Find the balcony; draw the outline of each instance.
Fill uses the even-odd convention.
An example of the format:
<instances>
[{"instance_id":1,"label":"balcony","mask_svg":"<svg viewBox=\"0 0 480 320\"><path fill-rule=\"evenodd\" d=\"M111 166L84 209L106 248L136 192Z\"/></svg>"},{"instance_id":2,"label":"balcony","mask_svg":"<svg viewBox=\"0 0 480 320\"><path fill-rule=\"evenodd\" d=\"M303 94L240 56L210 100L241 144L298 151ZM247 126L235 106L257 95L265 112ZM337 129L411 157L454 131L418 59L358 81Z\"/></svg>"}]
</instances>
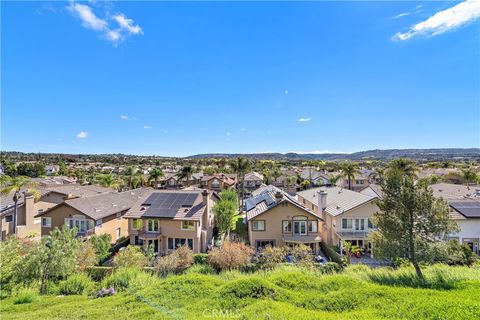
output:
<instances>
[{"instance_id":1,"label":"balcony","mask_svg":"<svg viewBox=\"0 0 480 320\"><path fill-rule=\"evenodd\" d=\"M345 240L354 239L365 239L368 237L369 231L351 231L343 230L337 232L340 237Z\"/></svg>"},{"instance_id":2,"label":"balcony","mask_svg":"<svg viewBox=\"0 0 480 320\"><path fill-rule=\"evenodd\" d=\"M78 231L77 233L77 237L88 237L94 234L95 232L94 228L91 229L82 231Z\"/></svg>"},{"instance_id":3,"label":"balcony","mask_svg":"<svg viewBox=\"0 0 480 320\"><path fill-rule=\"evenodd\" d=\"M154 239L158 238L161 234L161 228L159 227L158 231L153 231L137 230L135 231L138 231L137 234L131 233L132 234L137 235L141 238L146 239Z\"/></svg>"},{"instance_id":4,"label":"balcony","mask_svg":"<svg viewBox=\"0 0 480 320\"><path fill-rule=\"evenodd\" d=\"M310 233L309 235L291 234L284 234L282 239L286 242L293 243L304 243L321 242L321 236L315 233Z\"/></svg>"}]
</instances>

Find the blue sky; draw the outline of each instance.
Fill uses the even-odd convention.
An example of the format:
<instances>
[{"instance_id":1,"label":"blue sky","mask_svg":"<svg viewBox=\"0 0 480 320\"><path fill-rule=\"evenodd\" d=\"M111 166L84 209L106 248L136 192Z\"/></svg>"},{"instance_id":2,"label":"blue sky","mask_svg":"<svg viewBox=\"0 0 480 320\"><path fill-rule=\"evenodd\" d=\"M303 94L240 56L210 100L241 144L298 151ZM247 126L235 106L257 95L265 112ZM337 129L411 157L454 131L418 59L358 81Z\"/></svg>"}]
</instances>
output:
<instances>
[{"instance_id":1,"label":"blue sky","mask_svg":"<svg viewBox=\"0 0 480 320\"><path fill-rule=\"evenodd\" d=\"M480 38L479 33L480 1L433 2L234 2L142 2L1 2L1 149L34 152L158 154L179 156L211 152L318 152L331 151L350 152L372 149L454 147L480 147Z\"/></svg>"}]
</instances>

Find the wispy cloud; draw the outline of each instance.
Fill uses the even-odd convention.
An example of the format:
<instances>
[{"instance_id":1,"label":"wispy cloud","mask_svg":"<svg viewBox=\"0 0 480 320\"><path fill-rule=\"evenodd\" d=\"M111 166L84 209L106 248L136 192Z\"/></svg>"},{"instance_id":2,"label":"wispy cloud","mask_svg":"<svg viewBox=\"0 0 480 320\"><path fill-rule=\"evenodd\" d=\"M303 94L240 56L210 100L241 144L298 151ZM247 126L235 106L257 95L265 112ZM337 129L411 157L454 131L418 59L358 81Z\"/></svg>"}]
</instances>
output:
<instances>
[{"instance_id":1,"label":"wispy cloud","mask_svg":"<svg viewBox=\"0 0 480 320\"><path fill-rule=\"evenodd\" d=\"M392 19L396 19L406 16L410 15L410 13L408 12L403 12L405 13L401 13L392 17Z\"/></svg>"},{"instance_id":2,"label":"wispy cloud","mask_svg":"<svg viewBox=\"0 0 480 320\"><path fill-rule=\"evenodd\" d=\"M231 134L232 133L228 132L227 131L226 136L231 136Z\"/></svg>"},{"instance_id":3,"label":"wispy cloud","mask_svg":"<svg viewBox=\"0 0 480 320\"><path fill-rule=\"evenodd\" d=\"M115 44L118 44L122 42L131 35L143 35L143 29L131 19L127 18L124 13L116 13L112 15L104 9L103 15L106 17L101 18L94 13L93 7L85 4L82 4L71 1L67 7L67 9L80 19L84 28L93 30L99 33L101 37Z\"/></svg>"},{"instance_id":4,"label":"wispy cloud","mask_svg":"<svg viewBox=\"0 0 480 320\"><path fill-rule=\"evenodd\" d=\"M416 36L435 36L454 29L473 21L474 21L480 17L480 1L476 0L467 0L448 9L438 12L424 21L411 26L409 31L403 33L399 32L394 35L392 39L398 41L404 41Z\"/></svg>"},{"instance_id":5,"label":"wispy cloud","mask_svg":"<svg viewBox=\"0 0 480 320\"><path fill-rule=\"evenodd\" d=\"M130 118L129 117L125 115L121 115L120 118L123 120L130 120Z\"/></svg>"},{"instance_id":6,"label":"wispy cloud","mask_svg":"<svg viewBox=\"0 0 480 320\"><path fill-rule=\"evenodd\" d=\"M76 137L79 138L87 138L88 136L88 132L82 131L78 133Z\"/></svg>"},{"instance_id":7,"label":"wispy cloud","mask_svg":"<svg viewBox=\"0 0 480 320\"><path fill-rule=\"evenodd\" d=\"M147 125L145 125L144 124L143 129L151 129L151 126Z\"/></svg>"},{"instance_id":8,"label":"wispy cloud","mask_svg":"<svg viewBox=\"0 0 480 320\"><path fill-rule=\"evenodd\" d=\"M297 120L300 122L308 122L312 119L310 118L301 118Z\"/></svg>"}]
</instances>

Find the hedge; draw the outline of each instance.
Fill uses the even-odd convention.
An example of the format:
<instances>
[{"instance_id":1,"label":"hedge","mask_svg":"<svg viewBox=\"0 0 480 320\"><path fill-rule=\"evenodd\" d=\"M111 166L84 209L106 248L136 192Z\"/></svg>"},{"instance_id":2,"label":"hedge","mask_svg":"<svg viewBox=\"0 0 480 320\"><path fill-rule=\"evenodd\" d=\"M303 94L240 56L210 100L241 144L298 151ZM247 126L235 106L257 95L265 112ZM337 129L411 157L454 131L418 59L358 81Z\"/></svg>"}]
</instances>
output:
<instances>
[{"instance_id":1,"label":"hedge","mask_svg":"<svg viewBox=\"0 0 480 320\"><path fill-rule=\"evenodd\" d=\"M341 266L344 266L345 264L345 263L341 256L331 248L326 245L322 242L321 244L321 248L322 250L326 255L329 259L329 260L338 264Z\"/></svg>"}]
</instances>

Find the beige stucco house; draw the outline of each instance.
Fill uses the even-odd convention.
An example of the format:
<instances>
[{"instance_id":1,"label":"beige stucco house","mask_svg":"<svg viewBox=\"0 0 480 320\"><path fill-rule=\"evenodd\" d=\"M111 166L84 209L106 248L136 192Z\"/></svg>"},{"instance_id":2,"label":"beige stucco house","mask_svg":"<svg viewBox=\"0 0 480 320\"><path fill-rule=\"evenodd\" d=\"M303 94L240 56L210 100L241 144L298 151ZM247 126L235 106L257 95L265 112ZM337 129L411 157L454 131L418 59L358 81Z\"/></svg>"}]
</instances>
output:
<instances>
[{"instance_id":1,"label":"beige stucco house","mask_svg":"<svg viewBox=\"0 0 480 320\"><path fill-rule=\"evenodd\" d=\"M225 174L221 174L207 175L203 176L200 183L200 187L218 192L223 190L230 189L235 187L237 182L236 179L236 175L232 174Z\"/></svg>"},{"instance_id":2,"label":"beige stucco house","mask_svg":"<svg viewBox=\"0 0 480 320\"><path fill-rule=\"evenodd\" d=\"M379 210L375 203L376 197L349 190L339 187L321 187L300 192L297 194L298 202L309 208L323 219L322 236L323 241L328 245L342 246L342 240L346 240L367 250L371 248L368 239L368 235L374 228L371 222L372 215Z\"/></svg>"},{"instance_id":3,"label":"beige stucco house","mask_svg":"<svg viewBox=\"0 0 480 320\"><path fill-rule=\"evenodd\" d=\"M123 192L102 193L97 195L67 200L43 212L36 215L36 217L41 219L41 236L47 235L55 228L61 228L64 224L69 228L77 228L78 236L87 237L94 234L111 234L112 244L122 237L128 236L128 222L123 216L147 189L137 189Z\"/></svg>"},{"instance_id":4,"label":"beige stucco house","mask_svg":"<svg viewBox=\"0 0 480 320\"><path fill-rule=\"evenodd\" d=\"M294 198L275 186L269 185L256 192L254 196L246 200L246 216L248 227L248 233L251 246L258 250L268 245L275 246L292 246L301 243L311 247L313 252L319 252L322 239L321 235L322 231L322 218L312 210L297 202Z\"/></svg>"},{"instance_id":5,"label":"beige stucco house","mask_svg":"<svg viewBox=\"0 0 480 320\"><path fill-rule=\"evenodd\" d=\"M219 199L215 192L204 190L149 190L138 199L124 217L128 220L128 228L130 236L130 243L146 249L151 246L156 254L165 254L182 245L187 245L196 253L205 252L212 245L214 217L212 210L214 203Z\"/></svg>"}]
</instances>

